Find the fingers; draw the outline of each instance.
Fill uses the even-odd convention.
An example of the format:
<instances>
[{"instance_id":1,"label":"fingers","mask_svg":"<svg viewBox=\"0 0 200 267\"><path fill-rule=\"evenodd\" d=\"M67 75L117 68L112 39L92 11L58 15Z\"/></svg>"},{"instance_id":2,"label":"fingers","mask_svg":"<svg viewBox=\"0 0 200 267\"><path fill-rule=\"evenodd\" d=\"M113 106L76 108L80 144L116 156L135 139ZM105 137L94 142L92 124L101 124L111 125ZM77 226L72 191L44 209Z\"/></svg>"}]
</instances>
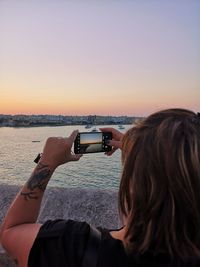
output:
<instances>
[{"instance_id":1,"label":"fingers","mask_svg":"<svg viewBox=\"0 0 200 267\"><path fill-rule=\"evenodd\" d=\"M71 161L77 161L84 155L80 154L72 154L71 157Z\"/></svg>"},{"instance_id":2,"label":"fingers","mask_svg":"<svg viewBox=\"0 0 200 267\"><path fill-rule=\"evenodd\" d=\"M63 139L68 142L70 141L70 143L73 143L74 142L79 131L78 130L74 130L68 137L63 137L65 138L60 137L57 139Z\"/></svg>"},{"instance_id":3,"label":"fingers","mask_svg":"<svg viewBox=\"0 0 200 267\"><path fill-rule=\"evenodd\" d=\"M107 156L111 156L117 149L118 148L114 148L110 151L105 153Z\"/></svg>"},{"instance_id":4,"label":"fingers","mask_svg":"<svg viewBox=\"0 0 200 267\"><path fill-rule=\"evenodd\" d=\"M108 145L111 146L112 146L117 149L120 148L121 150L122 146L122 142L120 141L113 140L109 140L109 141Z\"/></svg>"},{"instance_id":5,"label":"fingers","mask_svg":"<svg viewBox=\"0 0 200 267\"><path fill-rule=\"evenodd\" d=\"M98 128L103 132L111 132L115 129L114 128L108 127L106 128Z\"/></svg>"},{"instance_id":6,"label":"fingers","mask_svg":"<svg viewBox=\"0 0 200 267\"><path fill-rule=\"evenodd\" d=\"M74 130L68 138L68 140L69 140L73 143L75 140L78 133L78 130Z\"/></svg>"},{"instance_id":7,"label":"fingers","mask_svg":"<svg viewBox=\"0 0 200 267\"><path fill-rule=\"evenodd\" d=\"M101 128L99 129L103 132L111 132L113 136L113 139L121 140L123 136L123 133L122 133L116 129L114 128L109 127L107 128Z\"/></svg>"},{"instance_id":8,"label":"fingers","mask_svg":"<svg viewBox=\"0 0 200 267\"><path fill-rule=\"evenodd\" d=\"M111 132L116 135L121 134L121 131L120 133L117 129L109 127L108 127L106 128L101 128L99 129L103 132Z\"/></svg>"}]
</instances>

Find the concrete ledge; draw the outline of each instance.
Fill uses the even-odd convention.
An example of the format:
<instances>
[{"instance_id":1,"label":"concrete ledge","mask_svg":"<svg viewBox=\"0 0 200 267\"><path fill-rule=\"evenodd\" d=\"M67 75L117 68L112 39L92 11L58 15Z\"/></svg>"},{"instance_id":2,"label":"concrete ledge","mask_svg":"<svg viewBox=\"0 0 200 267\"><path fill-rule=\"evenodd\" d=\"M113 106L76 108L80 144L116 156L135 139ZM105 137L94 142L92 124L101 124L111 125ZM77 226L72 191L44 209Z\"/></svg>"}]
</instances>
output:
<instances>
[{"instance_id":1,"label":"concrete ledge","mask_svg":"<svg viewBox=\"0 0 200 267\"><path fill-rule=\"evenodd\" d=\"M17 266L11 258L10 260L10 258L0 244L0 267L17 267Z\"/></svg>"},{"instance_id":2,"label":"concrete ledge","mask_svg":"<svg viewBox=\"0 0 200 267\"><path fill-rule=\"evenodd\" d=\"M65 188L48 188L46 191L41 208L40 214L38 222L43 223L49 219L55 219L59 218L64 219L71 219L81 221L86 221L91 224L97 226L102 226L106 228L112 229L116 228L120 226L120 222L118 217L117 198L117 192L115 191L91 189ZM20 188L21 187L2 184L0 186L0 223L1 223L7 211L10 204L15 197ZM14 267L16 266L10 258L7 255L0 246L0 267Z\"/></svg>"}]
</instances>

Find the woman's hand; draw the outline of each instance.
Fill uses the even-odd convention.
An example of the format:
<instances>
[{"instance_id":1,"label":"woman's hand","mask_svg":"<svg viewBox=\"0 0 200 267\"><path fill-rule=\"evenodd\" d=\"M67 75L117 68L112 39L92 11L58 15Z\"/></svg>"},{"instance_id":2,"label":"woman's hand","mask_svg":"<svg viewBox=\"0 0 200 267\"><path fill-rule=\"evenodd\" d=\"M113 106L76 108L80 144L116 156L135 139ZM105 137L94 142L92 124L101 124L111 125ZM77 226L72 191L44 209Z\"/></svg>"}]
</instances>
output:
<instances>
[{"instance_id":1,"label":"woman's hand","mask_svg":"<svg viewBox=\"0 0 200 267\"><path fill-rule=\"evenodd\" d=\"M124 134L117 130L113 128L101 128L99 129L103 132L111 132L112 134L112 140L109 141L108 145L112 146L112 150L108 152L106 152L106 155L110 156L111 155L118 149L121 149L122 147L122 141Z\"/></svg>"},{"instance_id":2,"label":"woman's hand","mask_svg":"<svg viewBox=\"0 0 200 267\"><path fill-rule=\"evenodd\" d=\"M41 159L40 158L40 163L46 164L52 168L53 169L57 168L58 166L66 163L70 161L75 161L79 160L82 155L76 155L71 152L72 147L73 143L74 142L78 132L77 130L73 131L71 135L67 138L57 137L52 137L48 138L44 147Z\"/></svg>"}]
</instances>

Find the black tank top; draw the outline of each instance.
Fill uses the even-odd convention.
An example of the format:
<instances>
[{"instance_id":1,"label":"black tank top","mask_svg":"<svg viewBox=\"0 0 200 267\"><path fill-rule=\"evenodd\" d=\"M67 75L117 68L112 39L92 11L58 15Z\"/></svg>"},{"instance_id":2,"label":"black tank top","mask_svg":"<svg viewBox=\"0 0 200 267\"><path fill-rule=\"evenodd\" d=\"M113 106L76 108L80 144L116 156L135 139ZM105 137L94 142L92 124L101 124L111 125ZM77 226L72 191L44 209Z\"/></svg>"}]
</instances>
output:
<instances>
[{"instance_id":1,"label":"black tank top","mask_svg":"<svg viewBox=\"0 0 200 267\"><path fill-rule=\"evenodd\" d=\"M28 263L28 267L81 267L88 240L89 239L90 227L86 222L79 222L71 220L55 220L53 221L48 221L42 225L30 252ZM148 252L141 256L134 254L128 255L125 250L121 241L113 238L110 234L108 229L97 228L101 231L101 238L97 262L97 267L164 267L200 267L200 259L195 261L194 260L184 264L183 263L171 262L170 258L166 255L158 255L155 257L152 253Z\"/></svg>"}]
</instances>

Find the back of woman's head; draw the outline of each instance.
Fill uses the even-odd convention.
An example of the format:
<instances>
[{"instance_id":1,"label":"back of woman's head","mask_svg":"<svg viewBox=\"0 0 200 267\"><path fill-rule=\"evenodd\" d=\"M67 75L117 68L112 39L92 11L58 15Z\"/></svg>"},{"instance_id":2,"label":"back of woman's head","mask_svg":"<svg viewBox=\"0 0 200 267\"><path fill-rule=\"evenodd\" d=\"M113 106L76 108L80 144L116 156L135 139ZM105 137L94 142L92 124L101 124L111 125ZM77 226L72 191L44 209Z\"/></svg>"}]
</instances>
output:
<instances>
[{"instance_id":1,"label":"back of woman's head","mask_svg":"<svg viewBox=\"0 0 200 267\"><path fill-rule=\"evenodd\" d=\"M177 109L168 109L152 114L127 132L124 136L122 150L123 171L119 194L119 209L121 214L125 221L126 226L125 245L128 250L142 254L150 250L156 253L163 252L168 254L172 257L185 259L193 257L200 257L200 120L199 116L189 110Z\"/></svg>"}]
</instances>

